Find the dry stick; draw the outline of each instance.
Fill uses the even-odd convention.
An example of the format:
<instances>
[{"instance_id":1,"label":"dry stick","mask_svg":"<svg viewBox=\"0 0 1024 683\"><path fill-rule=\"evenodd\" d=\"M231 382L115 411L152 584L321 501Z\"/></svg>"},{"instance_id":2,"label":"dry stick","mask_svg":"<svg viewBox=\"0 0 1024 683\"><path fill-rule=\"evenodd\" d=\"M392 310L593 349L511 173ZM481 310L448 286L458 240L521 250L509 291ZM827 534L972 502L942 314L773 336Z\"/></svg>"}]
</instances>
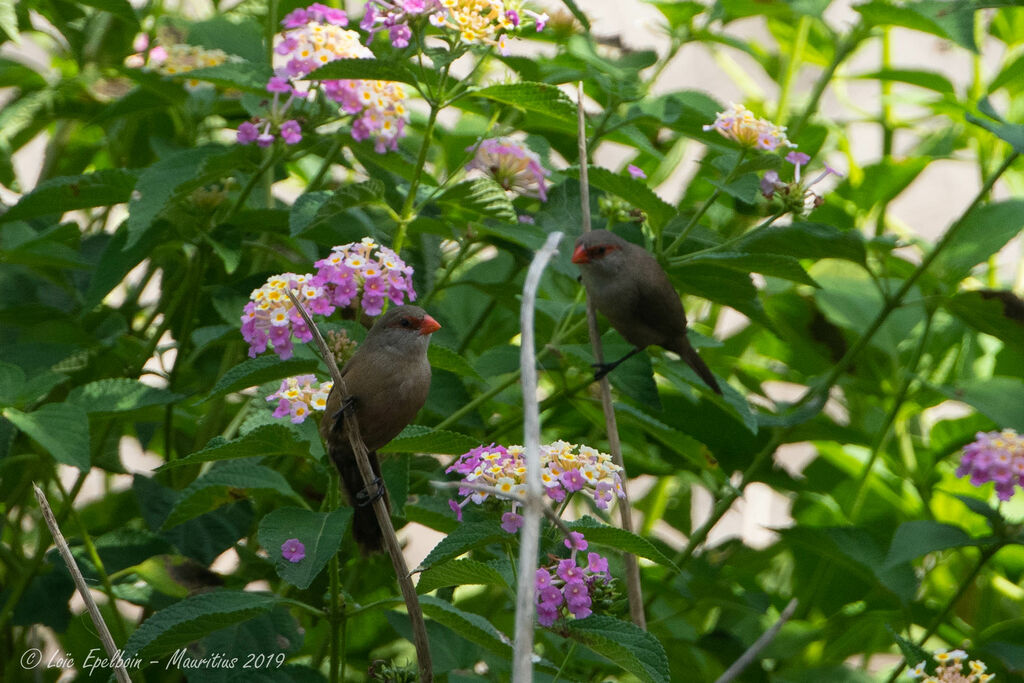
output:
<instances>
[{"instance_id":1,"label":"dry stick","mask_svg":"<svg viewBox=\"0 0 1024 683\"><path fill-rule=\"evenodd\" d=\"M556 252L557 245L563 234L555 232L549 235L544 245L536 254L526 275L521 304L521 370L524 411L524 458L526 465L526 489L523 524L521 528L513 664L513 683L530 683L532 679L532 666L536 588L535 579L539 555L540 521L544 508L540 458L540 419L537 395L537 376L534 325L534 312L540 280L546 265Z\"/></svg>"},{"instance_id":2,"label":"dry stick","mask_svg":"<svg viewBox=\"0 0 1024 683\"><path fill-rule=\"evenodd\" d=\"M794 597L787 605L776 622L750 646L746 652L738 658L714 683L729 683L738 677L746 667L750 665L778 634L782 627L793 615L798 605L798 600Z\"/></svg>"},{"instance_id":3,"label":"dry stick","mask_svg":"<svg viewBox=\"0 0 1024 683\"><path fill-rule=\"evenodd\" d=\"M123 659L81 573L61 532L44 492L33 482L33 487L45 521L52 535L59 553L71 574L75 584L86 605L92 620L98 631L102 643L118 681L122 683L130 683L131 680L125 668ZM111 604L112 609L117 609L116 604Z\"/></svg>"},{"instance_id":4,"label":"dry stick","mask_svg":"<svg viewBox=\"0 0 1024 683\"><path fill-rule=\"evenodd\" d=\"M375 484L376 478L371 467L366 446L361 436L355 413L344 417L348 437L367 492L372 491L373 509L382 532L410 618L418 661L420 683L432 683L432 665L428 638L422 612L415 589L392 523L383 495L378 495L383 484ZM330 351L317 327L301 304L290 291L286 289L289 298L304 320L327 366L335 387L340 393L341 405L345 405L350 396L343 378Z\"/></svg>"},{"instance_id":5,"label":"dry stick","mask_svg":"<svg viewBox=\"0 0 1024 683\"><path fill-rule=\"evenodd\" d=\"M599 382L602 406L605 419L610 453L615 464L621 468L623 476L623 497L618 506L622 528L633 534L633 525L631 515L631 504L626 484L628 480L625 469L609 381L606 375ZM587 234L591 229L591 220L589 200L587 138L583 100L583 84L579 81L577 90L578 106L578 136L580 167L580 190L582 217L582 231ZM646 630L646 621L639 569L636 556L630 553L623 554L631 619L639 628ZM587 300L587 317L589 333L596 365L604 364L603 346L598 329L594 304L588 295Z\"/></svg>"}]
</instances>

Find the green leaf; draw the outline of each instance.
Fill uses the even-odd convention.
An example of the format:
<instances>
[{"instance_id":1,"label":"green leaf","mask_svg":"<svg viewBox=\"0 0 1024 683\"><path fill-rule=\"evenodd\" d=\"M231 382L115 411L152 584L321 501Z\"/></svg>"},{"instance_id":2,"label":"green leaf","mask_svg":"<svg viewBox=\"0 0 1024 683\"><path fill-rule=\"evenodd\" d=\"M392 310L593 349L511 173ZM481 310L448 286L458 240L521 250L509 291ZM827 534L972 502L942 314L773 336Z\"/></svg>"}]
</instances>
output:
<instances>
[{"instance_id":1,"label":"green leaf","mask_svg":"<svg viewBox=\"0 0 1024 683\"><path fill-rule=\"evenodd\" d=\"M3 409L2 415L46 450L60 463L76 467L85 473L90 469L89 428L87 413L79 406L69 403L46 403L31 413L26 413L10 408Z\"/></svg>"},{"instance_id":2,"label":"green leaf","mask_svg":"<svg viewBox=\"0 0 1024 683\"><path fill-rule=\"evenodd\" d=\"M0 4L0 30L12 41L16 44L20 44L20 35L14 3L5 3Z\"/></svg>"},{"instance_id":3,"label":"green leaf","mask_svg":"<svg viewBox=\"0 0 1024 683\"><path fill-rule=\"evenodd\" d=\"M446 205L452 210L473 214L479 217L496 219L508 223L515 223L517 219L515 210L507 193L496 181L490 178L476 178L465 181L453 186L447 190L436 200L440 203Z\"/></svg>"},{"instance_id":4,"label":"green leaf","mask_svg":"<svg viewBox=\"0 0 1024 683\"><path fill-rule=\"evenodd\" d=\"M956 282L967 276L975 265L983 262L996 253L1019 232L1024 224L1024 199L1013 199L981 206L965 216L958 230L935 260L935 268L947 281Z\"/></svg>"},{"instance_id":5,"label":"green leaf","mask_svg":"<svg viewBox=\"0 0 1024 683\"><path fill-rule=\"evenodd\" d=\"M385 188L383 183L375 178L363 182L346 185L331 193L318 192L300 196L289 215L289 230L292 235L296 236L319 227L335 224L350 209L380 202L384 196Z\"/></svg>"},{"instance_id":6,"label":"green leaf","mask_svg":"<svg viewBox=\"0 0 1024 683\"><path fill-rule=\"evenodd\" d=\"M262 23L252 18L239 19L237 13L228 15L216 15L209 19L189 24L186 39L189 44L202 46L208 49L219 49L230 55L238 56L252 63L264 63L267 58L267 52L264 37ZM265 89L261 94L267 96Z\"/></svg>"},{"instance_id":7,"label":"green leaf","mask_svg":"<svg viewBox=\"0 0 1024 683\"><path fill-rule=\"evenodd\" d=\"M69 395L67 401L80 407L88 413L111 413L132 411L151 406L168 404L179 401L184 396L144 384L137 380L125 378L111 378L99 380L74 388Z\"/></svg>"},{"instance_id":8,"label":"green leaf","mask_svg":"<svg viewBox=\"0 0 1024 683\"><path fill-rule=\"evenodd\" d=\"M1019 433L1024 433L1024 381L1017 377L996 376L986 379L974 379L954 387L945 387L941 390L951 399L967 403L992 420L1002 428L1014 429Z\"/></svg>"},{"instance_id":9,"label":"green leaf","mask_svg":"<svg viewBox=\"0 0 1024 683\"><path fill-rule=\"evenodd\" d=\"M671 677L668 659L664 649L659 641L651 634L630 623L607 616L591 616L581 620L568 620L562 623L567 636L585 645L594 652L610 660L629 673L648 683L670 683Z\"/></svg>"},{"instance_id":10,"label":"green leaf","mask_svg":"<svg viewBox=\"0 0 1024 683\"><path fill-rule=\"evenodd\" d=\"M201 475L182 491L162 527L164 531L239 499L239 490L255 491L280 494L286 497L301 500L281 473L270 468L247 461L242 461L218 463L206 473Z\"/></svg>"},{"instance_id":11,"label":"green leaf","mask_svg":"<svg viewBox=\"0 0 1024 683\"><path fill-rule=\"evenodd\" d=\"M644 211L652 228L657 232L663 229L668 222L678 214L677 209L662 199L646 184L627 175L615 173L602 167L588 166L588 180L590 185L617 196ZM579 166L574 166L563 171L566 175L579 179Z\"/></svg>"},{"instance_id":12,"label":"green leaf","mask_svg":"<svg viewBox=\"0 0 1024 683\"><path fill-rule=\"evenodd\" d=\"M329 513L315 512L299 508L289 507L275 510L266 515L260 523L258 535L260 543L274 561L276 571L281 578L300 589L307 589L338 550L353 514L353 508L340 508ZM282 557L281 549L286 540L297 539L305 546L305 558L296 563Z\"/></svg>"},{"instance_id":13,"label":"green leaf","mask_svg":"<svg viewBox=\"0 0 1024 683\"><path fill-rule=\"evenodd\" d=\"M993 336L1024 353L1024 301L1017 297L1011 291L995 290L976 290L958 293L944 302L948 310L979 331Z\"/></svg>"},{"instance_id":14,"label":"green leaf","mask_svg":"<svg viewBox=\"0 0 1024 683\"><path fill-rule=\"evenodd\" d=\"M266 88L273 71L267 65L244 61L228 61L218 65L201 68L175 75L173 78L204 81L223 88L232 88L264 96L267 94Z\"/></svg>"},{"instance_id":15,"label":"green leaf","mask_svg":"<svg viewBox=\"0 0 1024 683\"><path fill-rule=\"evenodd\" d=\"M730 252L714 252L688 258L684 258L683 262L693 264L709 263L721 266L744 273L755 272L804 284L818 286L795 257L778 254L761 254Z\"/></svg>"},{"instance_id":16,"label":"green leaf","mask_svg":"<svg viewBox=\"0 0 1024 683\"><path fill-rule=\"evenodd\" d=\"M579 520L567 524L570 529L583 533L586 540L590 543L606 546L650 560L679 572L679 570L673 562L649 541L644 538L625 530L601 523L589 516L585 516Z\"/></svg>"},{"instance_id":17,"label":"green leaf","mask_svg":"<svg viewBox=\"0 0 1024 683\"><path fill-rule=\"evenodd\" d=\"M735 246L735 250L750 253L766 253L786 255L800 259L806 258L813 259L833 258L846 260L861 264L866 263L866 252L861 234L857 231L842 231L830 225L814 223L794 223L788 226L772 227L762 231L754 231L743 237Z\"/></svg>"},{"instance_id":18,"label":"green leaf","mask_svg":"<svg viewBox=\"0 0 1024 683\"><path fill-rule=\"evenodd\" d=\"M205 448L186 457L170 461L159 467L157 471L205 462L260 456L281 455L309 456L309 444L298 436L295 431L282 424L269 424L257 428L238 439L226 442L218 437L212 440Z\"/></svg>"},{"instance_id":19,"label":"green leaf","mask_svg":"<svg viewBox=\"0 0 1024 683\"><path fill-rule=\"evenodd\" d=\"M485 617L458 609L449 603L429 595L424 595L419 598L424 614L433 620L447 627L467 640L493 653L509 659L512 654L510 638L499 632Z\"/></svg>"},{"instance_id":20,"label":"green leaf","mask_svg":"<svg viewBox=\"0 0 1024 683\"><path fill-rule=\"evenodd\" d=\"M385 61L374 59L339 59L328 63L307 75L306 80L314 81L359 79L368 80L395 81L412 85L416 85L417 81L409 67L402 63Z\"/></svg>"},{"instance_id":21,"label":"green leaf","mask_svg":"<svg viewBox=\"0 0 1024 683\"><path fill-rule=\"evenodd\" d=\"M468 585L496 585L504 587L509 587L504 578L497 570L490 566L472 559L465 558L451 561L432 566L421 574L417 586L417 592L423 594L442 587Z\"/></svg>"},{"instance_id":22,"label":"green leaf","mask_svg":"<svg viewBox=\"0 0 1024 683\"><path fill-rule=\"evenodd\" d=\"M224 373L207 396L203 400L204 402L223 394L239 391L271 381L314 372L319 368L319 362L315 360L293 358L288 360L282 360L273 354L265 354L258 357L244 361Z\"/></svg>"},{"instance_id":23,"label":"green leaf","mask_svg":"<svg viewBox=\"0 0 1024 683\"><path fill-rule=\"evenodd\" d=\"M977 47L974 41L972 20L974 7L972 3L947 2L943 0L919 0L904 7L878 1L862 4L854 7L869 24L878 26L883 25L893 25L928 33L950 40L973 52L977 52Z\"/></svg>"},{"instance_id":24,"label":"green leaf","mask_svg":"<svg viewBox=\"0 0 1024 683\"><path fill-rule=\"evenodd\" d=\"M501 528L499 523L492 520L477 522L464 522L459 524L454 531L449 534L438 543L421 563L420 567L426 569L438 564L451 560L475 548L494 542L511 538L509 534Z\"/></svg>"},{"instance_id":25,"label":"green leaf","mask_svg":"<svg viewBox=\"0 0 1024 683\"><path fill-rule=\"evenodd\" d=\"M421 425L409 425L393 440L378 450L379 452L402 453L427 453L451 455L460 455L481 444L476 439L460 433L444 430L437 430Z\"/></svg>"},{"instance_id":26,"label":"green leaf","mask_svg":"<svg viewBox=\"0 0 1024 683\"><path fill-rule=\"evenodd\" d=\"M531 115L531 122L575 133L577 126L577 116L576 105L555 85L537 82L521 82L517 83L492 85L470 93L474 96L491 100L514 107Z\"/></svg>"},{"instance_id":27,"label":"green leaf","mask_svg":"<svg viewBox=\"0 0 1024 683\"><path fill-rule=\"evenodd\" d=\"M71 210L111 205L127 202L138 179L138 172L125 169L107 169L88 174L53 178L41 183L30 192L20 198L17 204L0 216L0 223L52 215L58 215Z\"/></svg>"},{"instance_id":28,"label":"green leaf","mask_svg":"<svg viewBox=\"0 0 1024 683\"><path fill-rule=\"evenodd\" d=\"M428 358L430 365L434 368L451 372L462 377L471 377L482 380L483 378L465 359L462 355L453 350L435 343L432 343L428 348Z\"/></svg>"},{"instance_id":29,"label":"green leaf","mask_svg":"<svg viewBox=\"0 0 1024 683\"><path fill-rule=\"evenodd\" d=\"M914 666L918 663L923 662L930 662L932 655L922 647L896 633L891 627L887 626L890 635L896 643L904 657L909 665Z\"/></svg>"},{"instance_id":30,"label":"green leaf","mask_svg":"<svg viewBox=\"0 0 1024 683\"><path fill-rule=\"evenodd\" d=\"M959 527L927 520L913 520L902 523L895 532L885 562L886 567L892 567L917 558L934 551L977 545L978 541L972 538Z\"/></svg>"},{"instance_id":31,"label":"green leaf","mask_svg":"<svg viewBox=\"0 0 1024 683\"><path fill-rule=\"evenodd\" d=\"M26 376L24 371L20 366L4 362L0 362L0 404L5 405L12 405L17 403L20 395L26 383Z\"/></svg>"},{"instance_id":32,"label":"green leaf","mask_svg":"<svg viewBox=\"0 0 1024 683\"><path fill-rule=\"evenodd\" d=\"M883 69L875 72L861 74L855 78L906 83L937 92L941 94L951 96L955 95L955 90L951 81L943 75L933 71L909 69Z\"/></svg>"},{"instance_id":33,"label":"green leaf","mask_svg":"<svg viewBox=\"0 0 1024 683\"><path fill-rule=\"evenodd\" d=\"M92 311L124 278L127 274L149 255L152 245L143 241L137 242L130 248L126 247L128 239L128 221L123 221L108 242L92 272L92 276L84 296L83 311ZM160 229L153 229L148 234L150 239L160 239Z\"/></svg>"},{"instance_id":34,"label":"green leaf","mask_svg":"<svg viewBox=\"0 0 1024 683\"><path fill-rule=\"evenodd\" d=\"M172 652L197 640L210 633L268 612L278 604L278 597L251 592L222 590L194 595L153 614L135 630L124 645L125 657L155 658Z\"/></svg>"},{"instance_id":35,"label":"green leaf","mask_svg":"<svg viewBox=\"0 0 1024 683\"><path fill-rule=\"evenodd\" d=\"M95 8L96 9L107 12L131 25L129 26L137 27L139 23L134 10L128 0L80 0L79 4Z\"/></svg>"},{"instance_id":36,"label":"green leaf","mask_svg":"<svg viewBox=\"0 0 1024 683\"><path fill-rule=\"evenodd\" d=\"M1000 530L1006 527L1006 521L997 509L993 508L985 501L971 496L955 494L951 494L965 505L971 511L982 516L986 519L993 530Z\"/></svg>"}]
</instances>

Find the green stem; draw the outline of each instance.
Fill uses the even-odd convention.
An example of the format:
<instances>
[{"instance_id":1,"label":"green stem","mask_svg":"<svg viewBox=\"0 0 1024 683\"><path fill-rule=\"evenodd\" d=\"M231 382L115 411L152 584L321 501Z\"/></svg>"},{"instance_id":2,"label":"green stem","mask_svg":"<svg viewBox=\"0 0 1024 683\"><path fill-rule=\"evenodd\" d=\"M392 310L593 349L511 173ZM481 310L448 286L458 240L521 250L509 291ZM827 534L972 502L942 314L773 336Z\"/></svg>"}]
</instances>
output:
<instances>
[{"instance_id":1,"label":"green stem","mask_svg":"<svg viewBox=\"0 0 1024 683\"><path fill-rule=\"evenodd\" d=\"M555 676L552 680L552 683L557 683L567 664L572 660L572 656L577 646L577 641L572 641L569 651L566 654Z\"/></svg>"},{"instance_id":2,"label":"green stem","mask_svg":"<svg viewBox=\"0 0 1024 683\"><path fill-rule=\"evenodd\" d=\"M247 181L240 192L238 197L225 216L220 222L224 223L228 222L242 209L250 194L263 177L266 172L276 163L279 158L279 152L275 149L265 151L264 158L260 165L257 169Z\"/></svg>"},{"instance_id":3,"label":"green stem","mask_svg":"<svg viewBox=\"0 0 1024 683\"><path fill-rule=\"evenodd\" d=\"M722 193L721 187L715 187L713 192L692 217L665 251L663 255L667 258L671 256L682 244L688 235L707 211ZM746 154L746 150L742 149L737 158L736 162L720 185L724 186L732 181Z\"/></svg>"},{"instance_id":4,"label":"green stem","mask_svg":"<svg viewBox=\"0 0 1024 683\"><path fill-rule=\"evenodd\" d=\"M437 292L444 288L453 275L456 269L463 263L482 249L487 245L477 245L471 242L463 243L456 254L445 268L441 276L423 299L421 304L424 308L432 301Z\"/></svg>"},{"instance_id":5,"label":"green stem","mask_svg":"<svg viewBox=\"0 0 1024 683\"><path fill-rule=\"evenodd\" d=\"M803 127L816 111L821 98L839 66L853 51L870 30L862 24L858 24L837 43L833 59L829 65L819 76L812 89L809 100L803 111L797 120L789 126L789 135L790 139L797 138Z\"/></svg>"},{"instance_id":6,"label":"green stem","mask_svg":"<svg viewBox=\"0 0 1024 683\"><path fill-rule=\"evenodd\" d=\"M341 645L341 634L344 624L344 615L341 600L340 565L337 552L335 552L329 562L329 578L330 582L329 601L327 612L330 627L329 656L330 683L338 683L341 679L342 654ZM327 496L329 508L331 512L337 509L339 504L339 478L337 469L329 465L327 469L329 473L329 478Z\"/></svg>"},{"instance_id":7,"label":"green stem","mask_svg":"<svg viewBox=\"0 0 1024 683\"><path fill-rule=\"evenodd\" d=\"M961 582L955 595L949 600L944 608L933 620L926 631L918 640L916 645L920 647L936 632L966 592L971 586L985 564L1004 546L1001 542L982 550L979 559L967 577ZM908 664L907 660L903 658L897 668L890 675L885 683L894 683Z\"/></svg>"},{"instance_id":8,"label":"green stem","mask_svg":"<svg viewBox=\"0 0 1024 683\"><path fill-rule=\"evenodd\" d=\"M416 215L414 211L416 193L421 179L432 139L433 133L440 107L432 102L414 173L403 208L392 248L397 254L401 254L401 249L404 244L407 228Z\"/></svg>"},{"instance_id":9,"label":"green stem","mask_svg":"<svg viewBox=\"0 0 1024 683\"><path fill-rule=\"evenodd\" d=\"M311 192L319 189L328 173L333 162L341 150L342 142L340 135L336 135L332 141L330 146L323 158L321 165L316 174L307 185L306 192Z\"/></svg>"},{"instance_id":10,"label":"green stem","mask_svg":"<svg viewBox=\"0 0 1024 683\"><path fill-rule=\"evenodd\" d=\"M791 88L802 61L803 54L806 48L811 22L811 17L805 14L800 16L789 56L780 89L776 112L776 120L783 121L786 111Z\"/></svg>"},{"instance_id":11,"label":"green stem","mask_svg":"<svg viewBox=\"0 0 1024 683\"><path fill-rule=\"evenodd\" d=\"M880 122L882 129L882 158L887 160L891 156L893 147L894 129L891 101L892 93L892 83L888 80L882 80L880 84L881 90L881 101ZM891 35L889 27L883 27L881 46L882 51L881 58L881 66L883 70L891 67ZM884 201L879 208L875 226L875 237L885 234L886 226L886 215L888 202Z\"/></svg>"},{"instance_id":12,"label":"green stem","mask_svg":"<svg viewBox=\"0 0 1024 683\"><path fill-rule=\"evenodd\" d=\"M679 265L690 261L699 256L725 251L730 247L741 241L749 239L770 228L772 224L787 213L787 211L779 211L748 232L741 234L729 239L722 243L714 246L688 253L682 256L668 259L668 262L672 265Z\"/></svg>"}]
</instances>

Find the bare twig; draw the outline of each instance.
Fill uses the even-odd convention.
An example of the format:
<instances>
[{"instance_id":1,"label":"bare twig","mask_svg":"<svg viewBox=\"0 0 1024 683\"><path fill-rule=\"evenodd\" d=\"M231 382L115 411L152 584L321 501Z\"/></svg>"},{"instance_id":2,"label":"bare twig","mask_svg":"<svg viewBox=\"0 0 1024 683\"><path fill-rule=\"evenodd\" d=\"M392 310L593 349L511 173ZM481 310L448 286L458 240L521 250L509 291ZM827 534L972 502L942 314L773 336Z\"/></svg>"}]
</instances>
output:
<instances>
[{"instance_id":1,"label":"bare twig","mask_svg":"<svg viewBox=\"0 0 1024 683\"><path fill-rule=\"evenodd\" d=\"M780 615L779 619L748 648L714 683L729 683L738 677L746 667L750 665L771 642L777 635L783 626L792 616L798 605L798 598L792 598Z\"/></svg>"},{"instance_id":2,"label":"bare twig","mask_svg":"<svg viewBox=\"0 0 1024 683\"><path fill-rule=\"evenodd\" d=\"M560 231L549 235L543 247L536 254L529 268L524 285L521 307L521 364L524 411L524 456L527 470L523 525L521 529L513 666L513 683L530 683L532 679L532 662L536 587L534 579L538 562L540 530L540 518L544 509L540 459L540 420L537 396L537 376L534 331L534 316L537 292L544 268L556 252L557 245L562 236Z\"/></svg>"},{"instance_id":3,"label":"bare twig","mask_svg":"<svg viewBox=\"0 0 1024 683\"><path fill-rule=\"evenodd\" d=\"M609 381L606 375L599 382L602 406L605 419L610 453L615 463L622 469L623 497L618 506L622 528L632 533L631 504L626 484L628 480L623 459ZM588 158L585 115L583 104L583 85L581 81L577 87L578 107L578 129L582 233L591 231L591 218L589 200L588 169ZM638 563L634 554L623 553L631 620L639 627L646 630L646 621ZM588 296L587 303L587 313L588 327L595 363L599 365L604 362L603 347L597 324L596 313L593 303Z\"/></svg>"},{"instance_id":4,"label":"bare twig","mask_svg":"<svg viewBox=\"0 0 1024 683\"><path fill-rule=\"evenodd\" d=\"M382 532L410 618L418 661L420 683L430 683L433 679L429 643L421 607L383 496L377 495L378 485L374 483L376 479L371 467L366 446L360 434L358 422L355 415L346 416L345 423L351 446L367 492L372 491L373 509ZM342 406L350 395L332 354L317 327L301 304L290 291L286 289L289 298L297 309L311 332L315 343L327 366L335 387L339 391Z\"/></svg>"},{"instance_id":5,"label":"bare twig","mask_svg":"<svg viewBox=\"0 0 1024 683\"><path fill-rule=\"evenodd\" d=\"M117 679L121 683L131 683L121 653L118 649L91 593L72 555L69 547L57 523L52 510L44 493L34 482L33 487L45 521L52 535L58 551L70 572L76 586L86 605L91 618L96 627ZM112 603L111 608L117 610L117 605Z\"/></svg>"},{"instance_id":6,"label":"bare twig","mask_svg":"<svg viewBox=\"0 0 1024 683\"><path fill-rule=\"evenodd\" d=\"M456 488L467 489L489 494L513 501L525 506L528 497L523 495L502 491L492 486L463 481L455 482L449 482L431 481L431 485L437 488ZM544 516L554 523L568 539L572 531L552 508L545 504L542 508Z\"/></svg>"}]
</instances>

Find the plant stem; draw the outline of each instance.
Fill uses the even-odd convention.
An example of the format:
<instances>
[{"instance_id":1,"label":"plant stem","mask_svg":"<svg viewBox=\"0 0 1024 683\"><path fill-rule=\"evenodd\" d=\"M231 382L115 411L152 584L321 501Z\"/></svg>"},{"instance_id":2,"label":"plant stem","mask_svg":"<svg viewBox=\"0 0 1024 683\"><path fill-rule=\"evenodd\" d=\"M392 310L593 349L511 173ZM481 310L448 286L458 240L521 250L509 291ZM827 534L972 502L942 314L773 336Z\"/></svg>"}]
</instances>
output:
<instances>
[{"instance_id":1,"label":"plant stem","mask_svg":"<svg viewBox=\"0 0 1024 683\"><path fill-rule=\"evenodd\" d=\"M329 654L329 683L336 683L340 682L342 654L340 647L340 630L343 626L343 616L340 603L341 595L340 572L340 562L336 551L329 560L329 576L330 586L328 600L327 612L330 629ZM332 512L338 508L339 500L339 475L336 468L329 465L327 469L329 474L327 497L329 511Z\"/></svg>"},{"instance_id":2,"label":"plant stem","mask_svg":"<svg viewBox=\"0 0 1024 683\"><path fill-rule=\"evenodd\" d=\"M836 43L833 59L829 65L819 76L813 87L807 104L797 120L789 126L789 136L792 140L797 137L806 123L816 111L821 98L839 66L853 51L870 30L861 23L857 23L841 40Z\"/></svg>"},{"instance_id":3,"label":"plant stem","mask_svg":"<svg viewBox=\"0 0 1024 683\"><path fill-rule=\"evenodd\" d=\"M341 150L342 142L341 136L336 134L330 145L316 174L307 185L306 192L311 192L319 189L328 173L333 162Z\"/></svg>"},{"instance_id":4,"label":"plant stem","mask_svg":"<svg viewBox=\"0 0 1024 683\"><path fill-rule=\"evenodd\" d=\"M807 44L811 21L811 17L803 13L798 21L795 37L791 46L791 50L780 88L776 112L776 119L780 121L784 119L786 111L791 88L802 61L803 54Z\"/></svg>"},{"instance_id":5,"label":"plant stem","mask_svg":"<svg viewBox=\"0 0 1024 683\"><path fill-rule=\"evenodd\" d=\"M666 258L670 257L682 244L688 235L707 211L722 193L721 187L716 187L712 193L699 208L690 220L684 227L662 255ZM735 164L721 183L722 186L728 185L733 179L743 160L746 154L746 149L740 151Z\"/></svg>"},{"instance_id":6,"label":"plant stem","mask_svg":"<svg viewBox=\"0 0 1024 683\"><path fill-rule=\"evenodd\" d=\"M432 139L432 135L440 108L437 104L432 102L419 153L416 166L404 204L401 216L392 247L395 252L399 254L404 243L408 226L416 216L414 211L416 192L421 179Z\"/></svg>"}]
</instances>

